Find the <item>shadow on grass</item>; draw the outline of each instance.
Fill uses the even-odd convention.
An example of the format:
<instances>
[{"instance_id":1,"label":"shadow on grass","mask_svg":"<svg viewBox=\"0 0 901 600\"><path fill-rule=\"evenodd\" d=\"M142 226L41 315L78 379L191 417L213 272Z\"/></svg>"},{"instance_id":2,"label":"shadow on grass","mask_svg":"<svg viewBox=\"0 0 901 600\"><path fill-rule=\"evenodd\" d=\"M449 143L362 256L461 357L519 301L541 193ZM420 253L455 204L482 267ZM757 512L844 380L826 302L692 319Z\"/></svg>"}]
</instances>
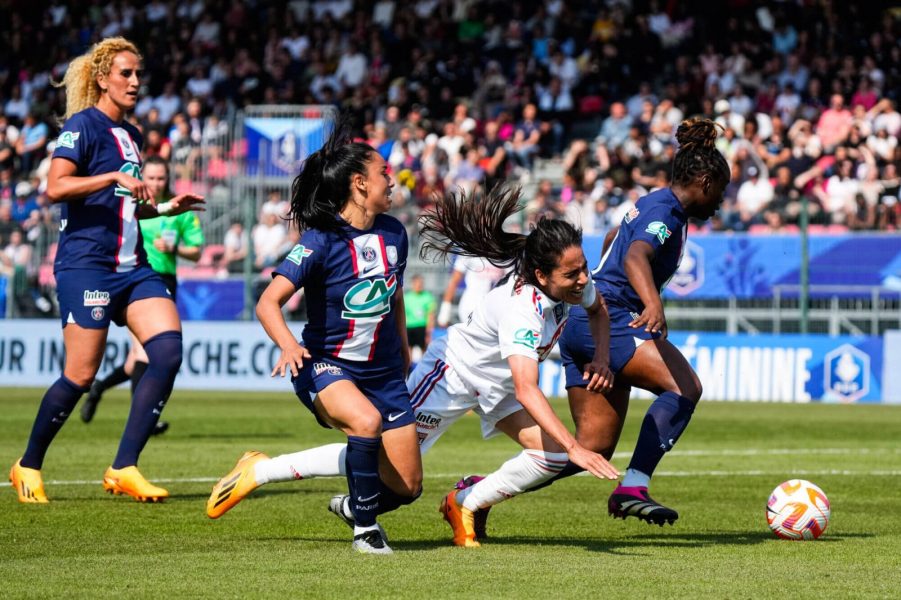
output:
<instances>
[{"instance_id":1,"label":"shadow on grass","mask_svg":"<svg viewBox=\"0 0 901 600\"><path fill-rule=\"evenodd\" d=\"M535 536L505 536L491 537L483 542L483 547L516 545L529 546L555 546L583 548L588 551L630 555L641 554L640 550L645 549L665 547L678 549L728 545L753 545L774 539L770 532L729 532L704 534L698 533L675 533L645 534L607 540L579 538ZM391 545L397 550L421 550L448 547L449 541L438 541L423 540L410 542L398 541Z\"/></svg>"},{"instance_id":2,"label":"shadow on grass","mask_svg":"<svg viewBox=\"0 0 901 600\"><path fill-rule=\"evenodd\" d=\"M328 496L324 496L329 491L319 488L298 486L296 487L288 487L269 489L257 489L251 495L244 499L241 503L252 502L256 499L262 498L268 496L293 495L297 496L300 495L317 494L326 498L322 507L327 506ZM206 499L210 497L210 492L202 493L181 493L173 494L170 498L181 500L192 500L201 498ZM210 491L214 483L209 483Z\"/></svg>"},{"instance_id":3,"label":"shadow on grass","mask_svg":"<svg viewBox=\"0 0 901 600\"><path fill-rule=\"evenodd\" d=\"M283 433L269 432L270 433L250 432L221 432L217 433L205 433L189 434L183 437L190 439L217 439L228 440L232 439L236 440L247 439L285 439L293 437L293 434L287 432Z\"/></svg>"}]
</instances>

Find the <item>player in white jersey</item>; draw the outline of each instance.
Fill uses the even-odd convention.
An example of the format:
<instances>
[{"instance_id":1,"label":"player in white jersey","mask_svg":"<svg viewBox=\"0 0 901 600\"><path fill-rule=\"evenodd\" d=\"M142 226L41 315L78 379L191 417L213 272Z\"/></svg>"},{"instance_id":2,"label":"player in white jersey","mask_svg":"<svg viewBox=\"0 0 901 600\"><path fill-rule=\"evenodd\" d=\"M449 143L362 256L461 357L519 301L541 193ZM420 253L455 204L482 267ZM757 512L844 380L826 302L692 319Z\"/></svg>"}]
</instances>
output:
<instances>
[{"instance_id":1,"label":"player in white jersey","mask_svg":"<svg viewBox=\"0 0 901 600\"><path fill-rule=\"evenodd\" d=\"M484 297L506 274L507 270L496 267L482 257L461 256L454 263L453 271L444 293L437 317L437 324L441 327L447 327L451 321L452 307L451 303L457 289L462 282L465 286L458 305L459 322L465 322Z\"/></svg>"},{"instance_id":2,"label":"player in white jersey","mask_svg":"<svg viewBox=\"0 0 901 600\"><path fill-rule=\"evenodd\" d=\"M495 190L481 202L451 195L439 200L435 212L424 218L425 249L483 256L500 267L513 267L508 280L490 292L466 322L451 326L447 337L434 340L417 368L407 381L422 452L426 451L454 421L471 409L481 416L486 437L503 432L522 445L525 450L486 478L464 490L447 494L441 509L454 530L454 544L476 547L474 514L551 478L570 460L598 477L614 479L619 474L603 457L582 447L557 417L538 385L538 363L545 358L563 330L571 304L585 307L598 352L585 366L584 375L591 390L611 390L613 379L608 366L609 328L605 304L590 284L579 231L564 221L542 220L529 235L505 233L501 228L505 219L519 210L518 190ZM333 444L271 459L257 470L257 484L343 474L345 445ZM351 519L345 496L335 496L329 508L345 520Z\"/></svg>"}]
</instances>

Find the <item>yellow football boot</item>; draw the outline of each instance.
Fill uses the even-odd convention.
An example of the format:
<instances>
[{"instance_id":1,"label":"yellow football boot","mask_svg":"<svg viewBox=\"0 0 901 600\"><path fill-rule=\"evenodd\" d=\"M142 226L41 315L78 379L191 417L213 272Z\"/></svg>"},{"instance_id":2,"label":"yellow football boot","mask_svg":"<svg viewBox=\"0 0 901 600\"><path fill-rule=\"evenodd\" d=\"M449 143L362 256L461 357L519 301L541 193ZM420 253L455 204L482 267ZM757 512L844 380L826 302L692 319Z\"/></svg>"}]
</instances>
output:
<instances>
[{"instance_id":1,"label":"yellow football boot","mask_svg":"<svg viewBox=\"0 0 901 600\"><path fill-rule=\"evenodd\" d=\"M259 461L270 459L267 455L257 451L249 451L244 453L230 472L216 483L206 504L207 515L215 520L227 512L251 492L258 487L254 474L254 467Z\"/></svg>"},{"instance_id":2,"label":"yellow football boot","mask_svg":"<svg viewBox=\"0 0 901 600\"><path fill-rule=\"evenodd\" d=\"M467 547L480 547L480 543L476 539L474 524L474 513L468 509L459 505L456 500L456 496L457 490L452 490L443 500L439 509L445 519L451 527L454 535L453 539L453 543L458 546Z\"/></svg>"},{"instance_id":3,"label":"yellow football boot","mask_svg":"<svg viewBox=\"0 0 901 600\"><path fill-rule=\"evenodd\" d=\"M138 470L136 466L131 466L120 469L114 469L111 465L104 474L103 486L106 491L114 495L126 494L141 502L160 502L169 496L169 492L148 482Z\"/></svg>"},{"instance_id":4,"label":"yellow football boot","mask_svg":"<svg viewBox=\"0 0 901 600\"><path fill-rule=\"evenodd\" d=\"M48 503L49 501L44 491L42 478L40 470L22 467L20 458L14 464L11 469L9 476L10 481L17 492L19 502L24 503Z\"/></svg>"}]
</instances>

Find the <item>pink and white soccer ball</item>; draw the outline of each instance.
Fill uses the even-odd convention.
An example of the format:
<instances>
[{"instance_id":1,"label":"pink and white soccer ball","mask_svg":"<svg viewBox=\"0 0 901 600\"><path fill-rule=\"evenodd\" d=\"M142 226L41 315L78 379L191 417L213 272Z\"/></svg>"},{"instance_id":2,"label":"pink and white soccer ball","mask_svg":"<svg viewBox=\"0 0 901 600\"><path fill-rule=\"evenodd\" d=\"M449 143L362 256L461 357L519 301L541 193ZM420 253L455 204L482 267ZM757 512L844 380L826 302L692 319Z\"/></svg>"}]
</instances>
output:
<instances>
[{"instance_id":1,"label":"pink and white soccer ball","mask_svg":"<svg viewBox=\"0 0 901 600\"><path fill-rule=\"evenodd\" d=\"M774 489L768 500L766 513L768 525L779 538L791 540L811 540L819 538L827 528L831 512L829 502L824 492L816 485L806 480L792 479L781 484Z\"/></svg>"}]
</instances>

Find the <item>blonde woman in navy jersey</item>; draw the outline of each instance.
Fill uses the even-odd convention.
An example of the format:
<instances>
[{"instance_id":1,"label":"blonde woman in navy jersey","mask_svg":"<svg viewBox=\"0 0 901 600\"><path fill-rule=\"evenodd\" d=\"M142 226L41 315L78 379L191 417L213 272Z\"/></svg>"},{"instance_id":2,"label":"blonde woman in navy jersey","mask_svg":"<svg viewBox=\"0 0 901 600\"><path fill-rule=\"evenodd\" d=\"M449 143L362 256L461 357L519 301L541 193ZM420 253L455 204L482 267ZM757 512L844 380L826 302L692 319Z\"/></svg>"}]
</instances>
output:
<instances>
[{"instance_id":1,"label":"blonde woman in navy jersey","mask_svg":"<svg viewBox=\"0 0 901 600\"><path fill-rule=\"evenodd\" d=\"M273 279L257 303L257 315L268 336L283 350L272 376L290 374L296 395L323 426L338 429L348 436L344 463L350 495L340 497L343 506L329 506L354 529L353 548L362 553L385 554L392 553L376 516L414 501L421 492L422 469L415 424L405 380L410 364L402 291L408 248L406 231L398 220L385 214L390 208L393 182L384 159L368 144L351 141L343 123L339 123L324 146L308 158L293 187L290 216L301 233L300 241L273 274ZM220 517L254 489L267 482L300 478L288 455L272 458L252 450L215 486L206 506L210 518ZM309 316L299 341L286 322L280 308L303 287ZM337 475L337 463L329 467Z\"/></svg>"},{"instance_id":2,"label":"blonde woman in navy jersey","mask_svg":"<svg viewBox=\"0 0 901 600\"><path fill-rule=\"evenodd\" d=\"M149 365L134 393L131 409L116 457L104 474L103 487L113 494L126 494L140 501L158 501L168 497L168 491L148 482L137 469L137 460L164 407L183 357L179 315L162 279L149 267L136 220L200 209L204 199L189 193L156 206L151 191L140 179L142 136L125 118L136 104L141 74L141 58L135 46L123 38L107 38L70 63L63 81L67 96L66 118L52 158L46 193L51 202L61 204L61 233L54 267L66 355L63 373L44 394L24 455L11 467L10 478L21 502L47 503L41 471L49 445L93 380L102 361L110 321L127 326L147 350Z\"/></svg>"}]
</instances>

